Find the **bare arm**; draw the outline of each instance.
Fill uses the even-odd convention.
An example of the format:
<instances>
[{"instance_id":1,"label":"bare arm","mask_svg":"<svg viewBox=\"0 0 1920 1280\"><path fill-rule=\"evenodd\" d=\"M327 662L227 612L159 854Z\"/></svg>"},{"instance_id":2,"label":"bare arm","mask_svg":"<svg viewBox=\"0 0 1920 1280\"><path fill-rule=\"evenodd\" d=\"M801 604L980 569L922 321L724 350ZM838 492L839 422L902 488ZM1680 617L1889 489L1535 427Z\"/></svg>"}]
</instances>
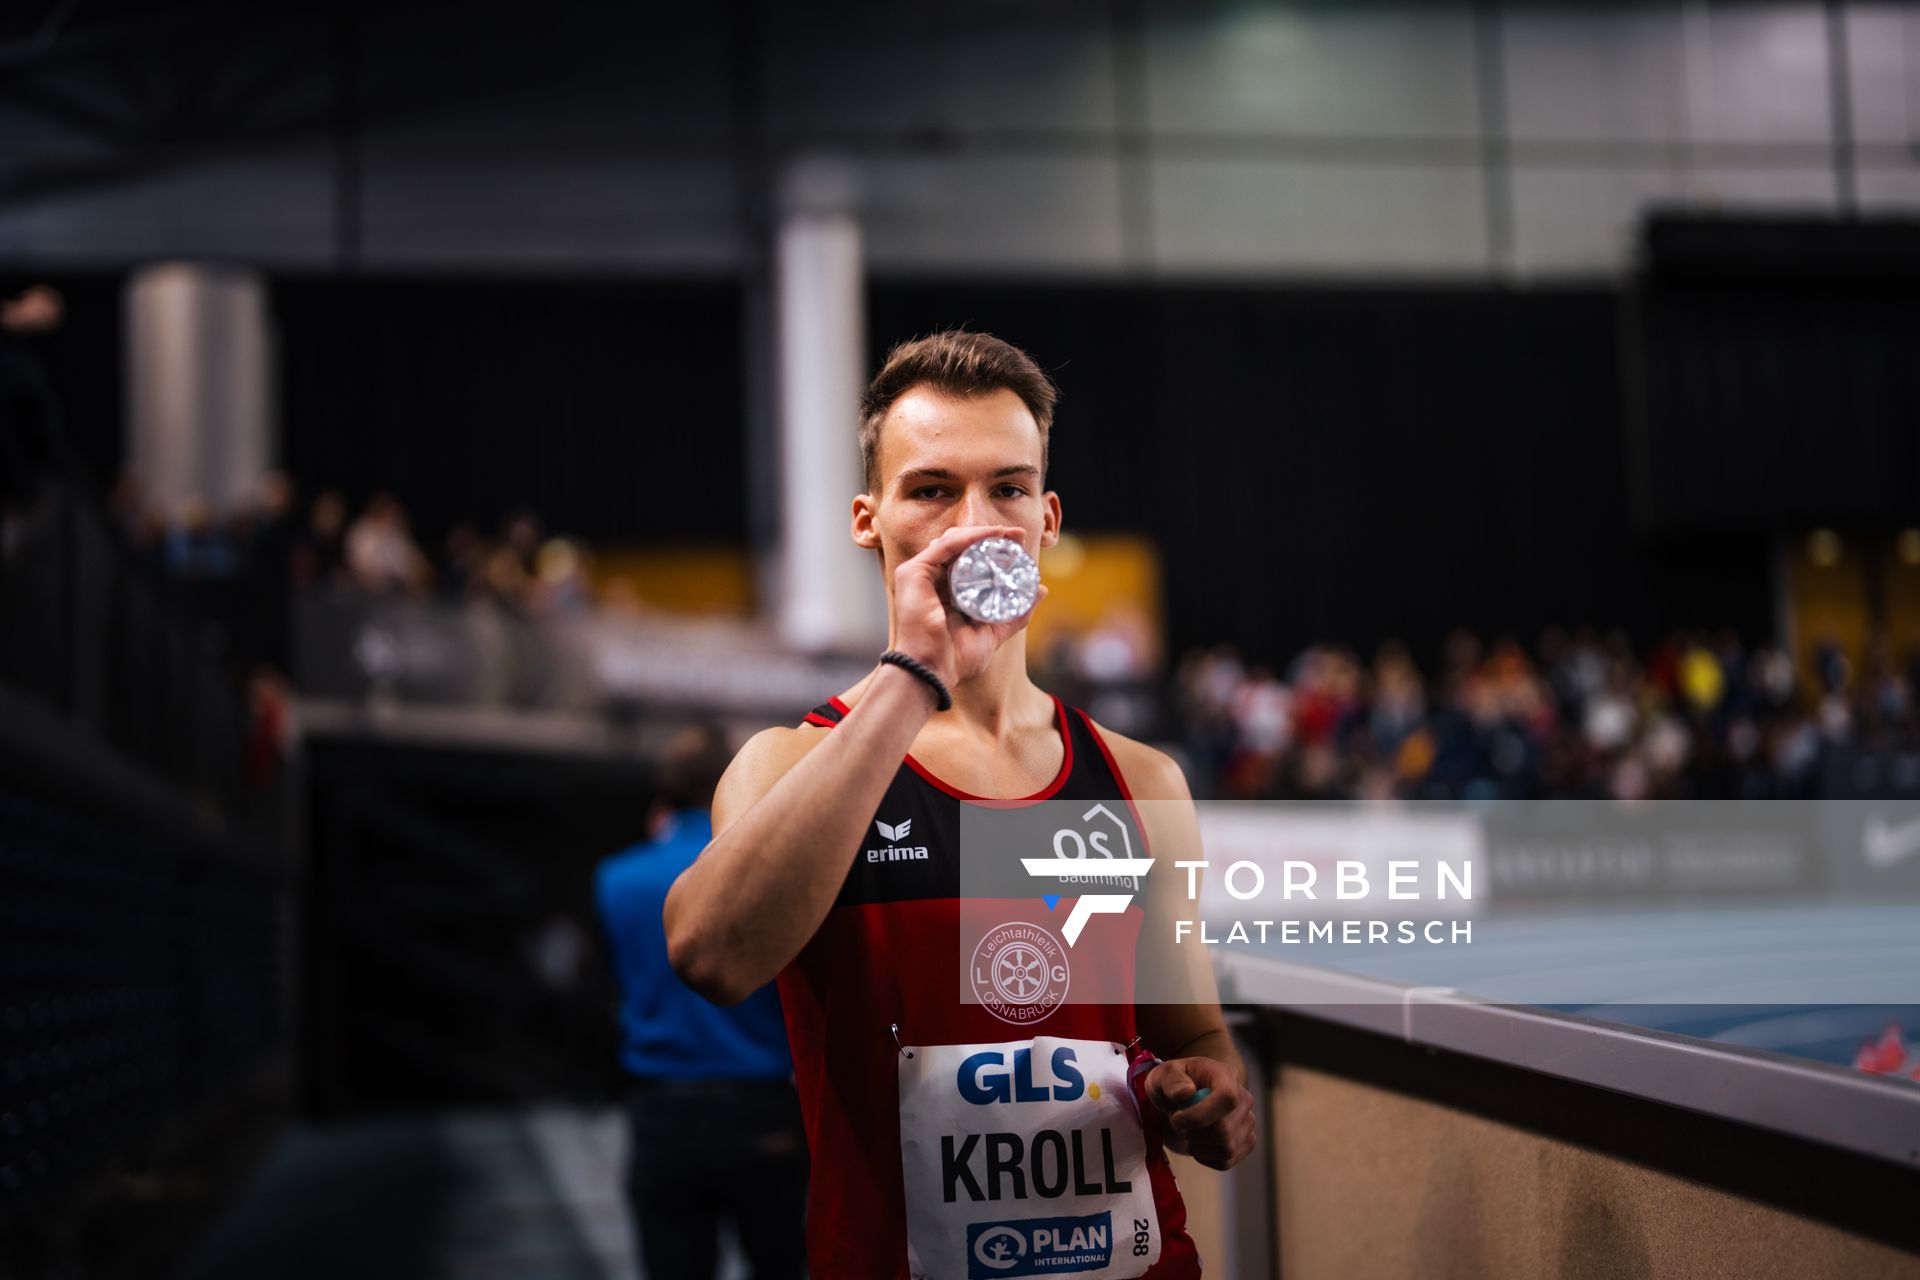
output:
<instances>
[{"instance_id":1,"label":"bare arm","mask_svg":"<svg viewBox=\"0 0 1920 1280\"><path fill-rule=\"evenodd\" d=\"M832 908L867 825L936 701L928 684L898 667L882 664L855 706L821 741L802 729L770 729L755 736L736 758L716 791L713 809L714 840L670 888L663 915L671 963L684 982L718 1004L736 1004L773 978L803 949ZM1026 618L994 624L979 623L948 610L939 587L947 564L975 539L990 535L1022 537L1017 526L976 526L950 529L894 571L893 612L897 648L931 667L950 689L981 671L1003 641L1026 624Z\"/></svg>"},{"instance_id":2,"label":"bare arm","mask_svg":"<svg viewBox=\"0 0 1920 1280\"><path fill-rule=\"evenodd\" d=\"M1216 1169L1230 1168L1252 1150L1258 1136L1252 1095L1246 1088L1246 1069L1224 1021L1208 948L1192 936L1176 943L1173 922L1198 910L1186 897L1187 872L1174 862L1203 859L1197 814L1183 773L1171 757L1111 734L1122 770L1139 779L1135 789L1154 865L1143 888L1144 921L1137 957L1138 981L1154 1002L1136 1005L1136 1022L1147 1044L1166 1061L1146 1077L1146 1094L1168 1117L1167 1145ZM1191 1101L1202 1086L1210 1091L1207 1098Z\"/></svg>"},{"instance_id":3,"label":"bare arm","mask_svg":"<svg viewBox=\"0 0 1920 1280\"><path fill-rule=\"evenodd\" d=\"M935 703L929 687L898 667L882 666L855 708L817 743L805 730L771 729L755 736L741 751L715 791L713 811L714 840L669 891L664 916L671 962L687 984L717 1003L736 1004L773 977L804 947L832 907L869 819Z\"/></svg>"},{"instance_id":4,"label":"bare arm","mask_svg":"<svg viewBox=\"0 0 1920 1280\"><path fill-rule=\"evenodd\" d=\"M1174 862L1203 859L1196 811L1183 773L1170 757L1139 744L1131 742L1129 754L1139 761L1128 775L1140 779L1136 794L1154 866L1143 887L1142 904L1146 915L1137 955L1141 984L1153 1002L1136 1006L1136 1020L1148 1044L1166 1059L1198 1052L1230 1064L1244 1080L1244 1070L1226 1028L1208 949L1191 936L1184 942L1175 942L1173 921L1198 909L1186 900L1187 871L1176 867Z\"/></svg>"}]
</instances>

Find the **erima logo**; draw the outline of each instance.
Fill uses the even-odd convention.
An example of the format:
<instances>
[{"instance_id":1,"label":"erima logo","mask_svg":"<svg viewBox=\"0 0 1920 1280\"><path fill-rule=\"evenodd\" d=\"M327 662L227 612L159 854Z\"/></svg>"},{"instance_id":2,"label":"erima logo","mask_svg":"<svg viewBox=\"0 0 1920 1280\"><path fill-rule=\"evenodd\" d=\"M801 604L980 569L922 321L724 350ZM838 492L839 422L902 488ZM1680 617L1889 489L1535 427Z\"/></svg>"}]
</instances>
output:
<instances>
[{"instance_id":1,"label":"erima logo","mask_svg":"<svg viewBox=\"0 0 1920 1280\"><path fill-rule=\"evenodd\" d=\"M866 860L871 863L911 860L927 860L930 852L926 846L911 846L898 843L909 838L911 823L911 817L896 824L891 825L876 819L874 824L882 838L890 842L883 848L865 850Z\"/></svg>"},{"instance_id":2,"label":"erima logo","mask_svg":"<svg viewBox=\"0 0 1920 1280\"><path fill-rule=\"evenodd\" d=\"M1060 878L1071 884L1098 878L1102 882L1138 889L1138 878L1152 870L1152 857L1134 857L1127 825L1103 803L1096 803L1081 816L1089 828L1085 832L1065 827L1053 833L1053 858L1021 858L1028 873L1037 878ZM1070 948L1075 943L1091 914L1122 914L1132 902L1133 892L1080 894L1061 932ZM1119 856L1115 854L1108 829L1094 819L1103 818L1119 836Z\"/></svg>"},{"instance_id":3,"label":"erima logo","mask_svg":"<svg viewBox=\"0 0 1920 1280\"><path fill-rule=\"evenodd\" d=\"M1920 852L1920 819L1895 825L1880 814L1874 814L1867 821L1863 834L1864 855L1868 865L1876 869L1887 869L1897 865Z\"/></svg>"}]
</instances>

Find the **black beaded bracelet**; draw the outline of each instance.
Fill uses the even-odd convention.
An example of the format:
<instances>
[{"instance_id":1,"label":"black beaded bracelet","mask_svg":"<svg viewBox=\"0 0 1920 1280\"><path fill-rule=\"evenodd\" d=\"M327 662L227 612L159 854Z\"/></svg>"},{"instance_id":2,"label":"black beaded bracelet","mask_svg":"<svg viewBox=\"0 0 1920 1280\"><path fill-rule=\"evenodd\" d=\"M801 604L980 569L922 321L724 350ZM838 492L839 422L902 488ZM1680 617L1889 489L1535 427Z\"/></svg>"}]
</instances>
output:
<instances>
[{"instance_id":1,"label":"black beaded bracelet","mask_svg":"<svg viewBox=\"0 0 1920 1280\"><path fill-rule=\"evenodd\" d=\"M936 693L938 711L950 710L953 704L951 696L945 684L933 671L920 661L904 653L894 650L888 650L880 655L879 661L899 666L928 683Z\"/></svg>"}]
</instances>

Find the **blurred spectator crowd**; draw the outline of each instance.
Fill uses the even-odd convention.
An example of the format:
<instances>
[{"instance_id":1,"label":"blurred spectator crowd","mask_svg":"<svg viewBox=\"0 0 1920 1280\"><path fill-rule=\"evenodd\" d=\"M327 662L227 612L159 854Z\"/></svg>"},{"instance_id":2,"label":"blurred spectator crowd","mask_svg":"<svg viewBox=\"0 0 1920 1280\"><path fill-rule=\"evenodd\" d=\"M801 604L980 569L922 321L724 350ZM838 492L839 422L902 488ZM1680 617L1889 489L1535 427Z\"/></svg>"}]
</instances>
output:
<instances>
[{"instance_id":1,"label":"blurred spectator crowd","mask_svg":"<svg viewBox=\"0 0 1920 1280\"><path fill-rule=\"evenodd\" d=\"M1398 643L1383 645L1368 667L1349 648L1309 647L1282 674L1246 663L1230 646L1190 652L1178 663L1172 692L1180 731L1218 798L1334 799L1793 798L1820 795L1828 753L1841 748L1892 749L1919 747L1913 699L1920 652L1898 665L1885 642L1874 643L1861 671L1832 643L1818 646L1809 680L1777 646L1747 650L1733 634L1674 633L1643 655L1621 634L1551 628L1530 652L1509 637L1488 644L1465 630L1449 638L1437 680L1426 679Z\"/></svg>"},{"instance_id":2,"label":"blurred spectator crowd","mask_svg":"<svg viewBox=\"0 0 1920 1280\"><path fill-rule=\"evenodd\" d=\"M1778 646L1749 649L1732 633L1677 632L1643 653L1620 632L1546 630L1531 651L1507 636L1489 643L1464 630L1449 638L1436 674L1423 673L1402 644L1384 644L1367 664L1348 647L1314 645L1278 674L1223 646L1189 652L1178 663L1162 706L1151 675L1156 647L1147 619L1116 613L1085 634L1059 634L1035 663L1040 678L1126 732L1164 725L1186 741L1198 794L1245 799L1796 798L1820 794L1823 767L1835 748L1920 749L1913 691L1920 678L1920 651L1898 662L1888 643L1874 643L1861 670L1832 643L1819 646L1805 672ZM126 476L111 496L112 515L137 553L197 590L210 614L228 623L240 652L285 666L288 593L306 589L490 604L524 617L640 607L623 578L597 591L590 575L592 551L573 539L549 536L535 514L516 510L489 536L473 523L456 524L430 555L415 538L407 511L392 494L376 492L356 512L331 489L301 507L292 480L278 472L265 476L254 500L222 515L193 500L171 517L143 506L135 479Z\"/></svg>"},{"instance_id":3,"label":"blurred spectator crowd","mask_svg":"<svg viewBox=\"0 0 1920 1280\"><path fill-rule=\"evenodd\" d=\"M1637 651L1622 632L1547 630L1530 651L1512 638L1454 634L1437 665L1424 673L1401 644L1384 644L1367 664L1348 647L1313 645L1278 674L1224 646L1188 652L1162 687L1157 627L1140 612L1117 607L1086 631L1057 631L1034 661L1040 679L1124 732L1184 737L1199 793L1225 798L1788 798L1818 795L1834 754L1856 750L1920 752L1914 697L1920 652L1897 656L1884 638L1869 645L1859 669L1835 643L1817 645L1803 669L1778 646L1749 649L1732 633L1675 632L1649 651ZM639 612L643 605L625 577L595 586L592 551L572 538L550 535L533 511L513 510L489 533L474 521L455 523L429 552L394 494L377 492L356 509L335 489L303 502L291 476L269 472L246 500L220 511L201 498L159 510L128 471L109 494L108 514L134 555L192 594L202 613L226 629L230 667L245 680L252 715L248 755L256 779L270 777L285 727L291 596L301 590L465 602L531 619L586 611ZM0 568L15 558L48 520L50 488L63 463L58 402L29 342L60 327L64 307L57 291L38 285L0 299Z\"/></svg>"},{"instance_id":4,"label":"blurred spectator crowd","mask_svg":"<svg viewBox=\"0 0 1920 1280\"><path fill-rule=\"evenodd\" d=\"M355 512L338 490L322 491L302 508L294 481L285 472L268 472L251 498L221 513L203 499L190 498L172 513L145 504L137 475L124 472L108 500L114 519L134 551L177 579L206 584L246 584L277 592L288 587L403 596L488 600L527 615L579 611L593 604L621 604L617 588L611 600L597 600L588 575L588 550L574 539L548 536L538 515L524 509L513 511L489 537L472 521L455 524L431 556L416 538L407 509L389 492L376 492Z\"/></svg>"}]
</instances>

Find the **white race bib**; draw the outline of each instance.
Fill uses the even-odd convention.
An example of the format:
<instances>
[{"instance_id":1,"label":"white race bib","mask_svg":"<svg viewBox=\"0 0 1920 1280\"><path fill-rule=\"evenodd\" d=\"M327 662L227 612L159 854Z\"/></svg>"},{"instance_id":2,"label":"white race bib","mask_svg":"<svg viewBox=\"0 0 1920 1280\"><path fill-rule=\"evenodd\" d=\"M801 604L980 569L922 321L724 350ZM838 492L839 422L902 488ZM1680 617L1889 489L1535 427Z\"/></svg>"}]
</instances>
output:
<instances>
[{"instance_id":1,"label":"white race bib","mask_svg":"<svg viewBox=\"0 0 1920 1280\"><path fill-rule=\"evenodd\" d=\"M1159 1259L1163 1242L1147 1166L1141 1117L1127 1082L1128 1058L1111 1042L1038 1037L1000 1044L907 1046L899 1061L899 1098L910 1273L931 1280L974 1280L1041 1275L1120 1278L1141 1276Z\"/></svg>"}]
</instances>

